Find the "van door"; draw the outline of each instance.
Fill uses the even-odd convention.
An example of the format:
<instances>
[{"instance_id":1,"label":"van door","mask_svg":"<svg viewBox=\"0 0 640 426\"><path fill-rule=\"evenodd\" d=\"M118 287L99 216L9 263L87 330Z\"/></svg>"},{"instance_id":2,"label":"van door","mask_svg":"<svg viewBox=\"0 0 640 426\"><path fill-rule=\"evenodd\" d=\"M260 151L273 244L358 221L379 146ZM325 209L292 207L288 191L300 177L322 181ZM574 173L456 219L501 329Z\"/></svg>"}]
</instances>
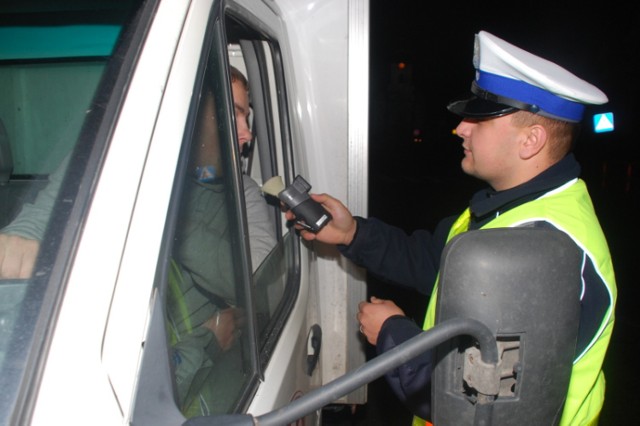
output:
<instances>
[{"instance_id":1,"label":"van door","mask_svg":"<svg viewBox=\"0 0 640 426\"><path fill-rule=\"evenodd\" d=\"M324 381L322 367L331 378L358 362L348 343L360 348L353 310L359 298L343 297L345 287L354 288L350 269L310 244L303 244L283 218L278 201L262 195L259 185L276 175L289 185L299 173L319 188L345 192L346 156L335 159L335 152L346 152L346 43L346 8L341 0L333 0L330 7L314 8L315 3L277 0L124 0L120 2L51 0L27 0L0 6L0 56L1 118L6 132L0 131L0 193L3 197L0 223L11 227L24 211L40 212L26 236L39 247L31 276L0 281L0 382L5 391L0 399L0 416L10 424L179 424L199 414L248 412L258 415L286 404ZM319 55L334 57L336 44L341 47L339 60L330 62L343 82L336 93L323 92ZM249 114L237 112L233 66L241 71L249 86ZM312 61L305 47L310 40L317 40ZM320 415L315 412L300 422L317 423ZM317 29L305 25L317 17L323 16ZM321 345L321 334L334 336L332 343ZM247 126L254 136L245 144ZM329 141L341 150L324 149ZM317 34L331 34L330 44ZM29 46L11 41L38 41ZM339 164L339 173L324 167Z\"/></svg>"},{"instance_id":2,"label":"van door","mask_svg":"<svg viewBox=\"0 0 640 426\"><path fill-rule=\"evenodd\" d=\"M112 303L103 354L116 393L122 401L135 390L130 408L133 423L156 424L175 418L243 412L258 398L274 409L304 393L309 387L312 373L306 365L308 331L306 285L301 280L300 239L283 222L279 202L262 195L259 185L271 176L281 175L288 184L296 175L292 155L284 71L280 49L280 19L270 7L259 7L251 13L236 4L203 0L191 2L180 37L148 153ZM238 100L232 95L237 76L229 70L232 61L248 81L251 110L248 121L254 135L250 148L241 149L240 121L248 118L237 114ZM155 258L143 255L154 247ZM136 376L130 374L140 363Z\"/></svg>"}]
</instances>

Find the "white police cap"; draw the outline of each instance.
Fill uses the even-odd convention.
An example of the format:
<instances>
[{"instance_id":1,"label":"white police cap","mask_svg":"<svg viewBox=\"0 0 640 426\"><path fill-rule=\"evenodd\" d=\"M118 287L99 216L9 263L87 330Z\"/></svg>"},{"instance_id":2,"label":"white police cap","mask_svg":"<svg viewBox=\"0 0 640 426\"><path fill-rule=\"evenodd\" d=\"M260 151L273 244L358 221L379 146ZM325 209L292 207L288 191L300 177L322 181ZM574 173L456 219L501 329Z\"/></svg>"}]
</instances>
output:
<instances>
[{"instance_id":1,"label":"white police cap","mask_svg":"<svg viewBox=\"0 0 640 426\"><path fill-rule=\"evenodd\" d=\"M512 113L518 110L525 110L555 119L572 122L579 122L582 118L586 104L604 104L609 100L602 91L556 64L525 51L485 31L480 31L476 36L473 63L476 70L476 77L471 89L473 94L471 98L450 103L447 108L452 112L463 117L474 118L495 117Z\"/></svg>"}]
</instances>

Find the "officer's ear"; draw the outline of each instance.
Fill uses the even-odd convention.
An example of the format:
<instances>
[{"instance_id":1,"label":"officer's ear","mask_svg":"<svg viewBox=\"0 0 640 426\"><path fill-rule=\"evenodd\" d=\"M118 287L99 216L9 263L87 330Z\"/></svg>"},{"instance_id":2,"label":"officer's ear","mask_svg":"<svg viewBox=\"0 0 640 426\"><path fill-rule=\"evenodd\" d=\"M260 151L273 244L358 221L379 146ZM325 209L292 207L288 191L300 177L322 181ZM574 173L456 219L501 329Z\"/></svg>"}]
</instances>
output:
<instances>
[{"instance_id":1,"label":"officer's ear","mask_svg":"<svg viewBox=\"0 0 640 426\"><path fill-rule=\"evenodd\" d=\"M540 153L548 142L548 134L546 129L541 124L534 124L523 129L524 133L524 140L520 146L520 157L525 160L527 160L534 157Z\"/></svg>"}]
</instances>

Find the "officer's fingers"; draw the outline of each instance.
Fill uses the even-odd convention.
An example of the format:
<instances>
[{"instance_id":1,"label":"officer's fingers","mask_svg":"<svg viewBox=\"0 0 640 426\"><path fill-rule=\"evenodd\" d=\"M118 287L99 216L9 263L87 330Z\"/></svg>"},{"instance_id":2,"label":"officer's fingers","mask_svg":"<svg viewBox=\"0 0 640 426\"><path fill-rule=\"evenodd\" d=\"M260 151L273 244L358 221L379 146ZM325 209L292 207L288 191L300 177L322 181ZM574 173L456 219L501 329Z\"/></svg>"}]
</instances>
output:
<instances>
[{"instance_id":1,"label":"officer's fingers","mask_svg":"<svg viewBox=\"0 0 640 426\"><path fill-rule=\"evenodd\" d=\"M330 196L326 196L326 194L320 194L327 197L322 199L321 204L331 212L334 212L343 214L347 213L350 214L349 210L343 202L338 199L334 198Z\"/></svg>"},{"instance_id":2,"label":"officer's fingers","mask_svg":"<svg viewBox=\"0 0 640 426\"><path fill-rule=\"evenodd\" d=\"M322 204L327 203L332 203L332 201L337 201L336 199L325 193L320 194L314 193L309 193L310 197L315 201Z\"/></svg>"},{"instance_id":3,"label":"officer's fingers","mask_svg":"<svg viewBox=\"0 0 640 426\"><path fill-rule=\"evenodd\" d=\"M334 215L344 215L348 210L344 204L339 200L327 194L310 194L313 200L319 203L327 210Z\"/></svg>"},{"instance_id":4,"label":"officer's fingers","mask_svg":"<svg viewBox=\"0 0 640 426\"><path fill-rule=\"evenodd\" d=\"M395 308L399 309L394 301L386 299L377 299L375 303L378 304L382 305L386 305L386 307L391 309Z\"/></svg>"},{"instance_id":5,"label":"officer's fingers","mask_svg":"<svg viewBox=\"0 0 640 426\"><path fill-rule=\"evenodd\" d=\"M308 241L316 240L317 236L315 233L306 230L297 224L296 227L299 231L300 236L304 239Z\"/></svg>"}]
</instances>

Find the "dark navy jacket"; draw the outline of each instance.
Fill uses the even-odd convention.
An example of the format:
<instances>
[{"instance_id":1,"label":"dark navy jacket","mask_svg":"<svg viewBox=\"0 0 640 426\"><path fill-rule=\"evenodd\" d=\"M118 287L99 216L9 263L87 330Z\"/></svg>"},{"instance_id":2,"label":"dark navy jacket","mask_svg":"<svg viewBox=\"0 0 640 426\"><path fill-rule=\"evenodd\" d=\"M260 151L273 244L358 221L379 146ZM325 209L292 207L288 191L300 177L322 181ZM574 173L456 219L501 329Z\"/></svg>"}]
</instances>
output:
<instances>
[{"instance_id":1,"label":"dark navy jacket","mask_svg":"<svg viewBox=\"0 0 640 426\"><path fill-rule=\"evenodd\" d=\"M364 268L371 274L388 283L412 288L429 298L433 289L440 263L440 259L451 226L458 216L451 216L441 221L433 233L421 229L408 235L401 229L384 223L374 218L367 219L356 217L358 228L353 242L348 246L338 246L342 254ZM497 192L489 188L475 193L470 202L471 217L470 230L478 229L497 216L515 207L537 198L547 192L579 176L580 167L572 153L530 181L512 189ZM385 376L392 389L414 414L426 419L430 417L430 400L431 354L427 353L408 362ZM605 287L591 265L585 265L585 287L592 290L584 293L578 343L578 350L589 342L595 333L608 306L608 297L603 293ZM376 349L378 354L384 353L420 333L423 329L406 316L394 316L385 321L379 334Z\"/></svg>"}]
</instances>

